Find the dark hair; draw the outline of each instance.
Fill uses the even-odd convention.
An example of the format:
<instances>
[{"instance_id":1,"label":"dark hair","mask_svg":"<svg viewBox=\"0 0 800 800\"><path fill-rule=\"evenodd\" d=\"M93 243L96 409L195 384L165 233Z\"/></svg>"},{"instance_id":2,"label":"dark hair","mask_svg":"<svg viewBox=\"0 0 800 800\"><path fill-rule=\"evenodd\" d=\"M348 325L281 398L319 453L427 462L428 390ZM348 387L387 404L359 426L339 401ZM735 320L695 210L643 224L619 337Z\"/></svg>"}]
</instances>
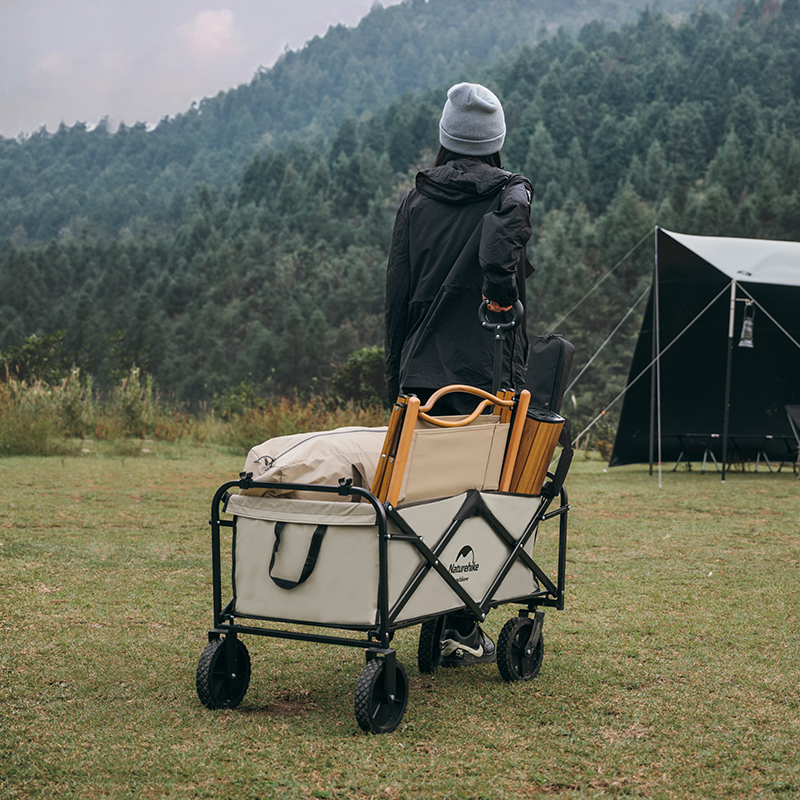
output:
<instances>
[{"instance_id":1,"label":"dark hair","mask_svg":"<svg viewBox=\"0 0 800 800\"><path fill-rule=\"evenodd\" d=\"M467 159L483 162L499 169L502 169L501 157L499 151L488 155L474 156L459 154L449 150L443 146L440 146L433 165L435 167L441 166L452 161Z\"/></svg>"}]
</instances>

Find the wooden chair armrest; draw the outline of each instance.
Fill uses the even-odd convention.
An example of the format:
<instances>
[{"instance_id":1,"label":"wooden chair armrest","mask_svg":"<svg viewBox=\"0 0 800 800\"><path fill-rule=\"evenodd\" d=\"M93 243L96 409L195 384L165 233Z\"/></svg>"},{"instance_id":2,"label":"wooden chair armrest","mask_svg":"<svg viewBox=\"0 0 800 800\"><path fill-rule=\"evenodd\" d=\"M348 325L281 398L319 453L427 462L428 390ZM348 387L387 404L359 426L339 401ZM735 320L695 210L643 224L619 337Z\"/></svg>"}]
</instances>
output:
<instances>
[{"instance_id":1,"label":"wooden chair armrest","mask_svg":"<svg viewBox=\"0 0 800 800\"><path fill-rule=\"evenodd\" d=\"M513 394L509 399L499 396L492 395L491 393L473 386L456 384L441 388L432 394L426 404L419 408L419 418L438 427L461 427L469 424L479 417L488 405L494 405L500 412L503 408L510 409L514 406ZM482 398L482 401L472 413L459 420L443 420L437 417L430 416L427 412L431 410L440 398L452 392L457 392L469 394Z\"/></svg>"}]
</instances>

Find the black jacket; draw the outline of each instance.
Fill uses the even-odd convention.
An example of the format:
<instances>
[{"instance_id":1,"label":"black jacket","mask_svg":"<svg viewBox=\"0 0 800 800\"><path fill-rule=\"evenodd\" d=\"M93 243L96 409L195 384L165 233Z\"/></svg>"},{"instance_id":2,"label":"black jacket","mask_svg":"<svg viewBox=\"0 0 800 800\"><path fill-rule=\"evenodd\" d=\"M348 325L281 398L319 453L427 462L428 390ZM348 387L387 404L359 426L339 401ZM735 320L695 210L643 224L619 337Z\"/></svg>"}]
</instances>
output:
<instances>
[{"instance_id":1,"label":"black jacket","mask_svg":"<svg viewBox=\"0 0 800 800\"><path fill-rule=\"evenodd\" d=\"M466 158L418 173L415 187L402 202L396 218L387 272L386 299L386 370L388 398L394 402L401 389L418 388L434 389L457 382L491 390L494 344L493 335L479 325L478 311L482 295L505 306L519 299L525 304L525 279L532 271L524 249L531 234L530 207L533 191L528 179ZM507 337L503 371L503 388L524 386L528 345L524 321Z\"/></svg>"}]
</instances>

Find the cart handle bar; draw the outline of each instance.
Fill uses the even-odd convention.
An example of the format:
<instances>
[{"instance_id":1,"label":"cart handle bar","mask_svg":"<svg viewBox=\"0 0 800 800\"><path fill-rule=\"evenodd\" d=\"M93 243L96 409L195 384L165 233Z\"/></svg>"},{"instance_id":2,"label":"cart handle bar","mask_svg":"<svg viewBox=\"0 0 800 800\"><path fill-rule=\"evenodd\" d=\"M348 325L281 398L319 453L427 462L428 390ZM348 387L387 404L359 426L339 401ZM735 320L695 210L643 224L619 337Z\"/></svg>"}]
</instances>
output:
<instances>
[{"instance_id":1,"label":"cart handle bar","mask_svg":"<svg viewBox=\"0 0 800 800\"><path fill-rule=\"evenodd\" d=\"M483 300L479 307L478 316L480 324L486 329L494 331L496 335L514 329L521 320L524 312L524 308L520 300L516 300L512 306L513 318L507 322L493 322L489 320L486 314L489 302L488 300Z\"/></svg>"},{"instance_id":2,"label":"cart handle bar","mask_svg":"<svg viewBox=\"0 0 800 800\"><path fill-rule=\"evenodd\" d=\"M507 322L491 322L486 315L489 301L485 299L479 307L478 317L481 324L485 329L494 332L494 359L492 385L491 393L496 396L500 387L502 370L503 344L506 332L514 329L522 319L524 312L524 308L520 300L516 300L512 306L512 319Z\"/></svg>"}]
</instances>

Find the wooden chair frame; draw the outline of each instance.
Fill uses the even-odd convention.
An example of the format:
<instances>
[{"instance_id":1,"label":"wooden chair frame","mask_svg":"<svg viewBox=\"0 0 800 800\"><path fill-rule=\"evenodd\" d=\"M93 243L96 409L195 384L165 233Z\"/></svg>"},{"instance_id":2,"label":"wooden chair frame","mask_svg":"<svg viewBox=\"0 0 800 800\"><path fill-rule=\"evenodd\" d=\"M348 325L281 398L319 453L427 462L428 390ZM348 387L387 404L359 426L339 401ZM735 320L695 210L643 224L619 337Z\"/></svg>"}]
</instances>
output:
<instances>
[{"instance_id":1,"label":"wooden chair frame","mask_svg":"<svg viewBox=\"0 0 800 800\"><path fill-rule=\"evenodd\" d=\"M393 507L397 504L418 418L438 427L456 428L465 426L476 420L489 405L494 405L493 413L500 417L501 424L507 422L511 423L499 485L499 491L508 491L510 486L531 394L526 390L522 390L517 397L510 391L499 392L497 396L479 388L466 385L455 384L440 389L433 393L427 403L422 406L417 396L400 396L393 409L374 481L370 490L380 501ZM459 420L444 419L432 416L428 413L439 399L452 392L467 393L481 398L481 402L473 412Z\"/></svg>"}]
</instances>

